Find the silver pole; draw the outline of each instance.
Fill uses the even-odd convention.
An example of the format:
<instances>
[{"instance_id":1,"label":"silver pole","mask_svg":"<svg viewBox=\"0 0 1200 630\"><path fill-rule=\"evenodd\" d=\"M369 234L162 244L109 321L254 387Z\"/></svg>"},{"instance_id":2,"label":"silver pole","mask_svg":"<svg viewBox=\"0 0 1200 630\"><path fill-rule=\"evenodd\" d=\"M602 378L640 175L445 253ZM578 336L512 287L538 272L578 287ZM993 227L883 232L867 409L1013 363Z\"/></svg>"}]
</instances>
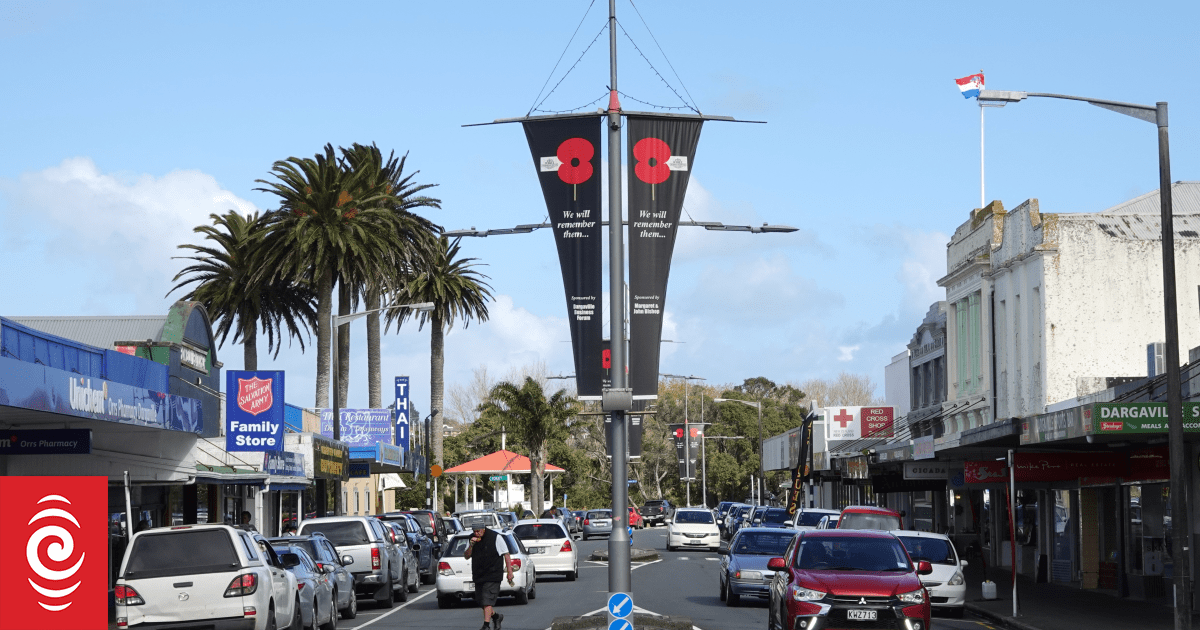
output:
<instances>
[{"instance_id":1,"label":"silver pole","mask_svg":"<svg viewBox=\"0 0 1200 630\"><path fill-rule=\"evenodd\" d=\"M127 470L123 472L126 512L126 523L127 531L126 542L130 541L134 533L134 523L132 519L130 476ZM211 514L210 521L211 523Z\"/></svg>"},{"instance_id":2,"label":"silver pole","mask_svg":"<svg viewBox=\"0 0 1200 630\"><path fill-rule=\"evenodd\" d=\"M686 488L687 498L686 503L687 507L691 507L691 483L692 481L690 463L690 435L689 414L688 380L685 376L684 380L685 392L685 437L684 441L685 449L685 462Z\"/></svg>"},{"instance_id":3,"label":"silver pole","mask_svg":"<svg viewBox=\"0 0 1200 630\"><path fill-rule=\"evenodd\" d=\"M610 88L610 101L607 119L608 127L610 283L611 388L622 389L627 388L627 374L626 339L624 327L625 307L621 155L621 122L618 96L617 71L616 0L609 0ZM631 593L630 539L626 527L618 525L618 519L627 523L628 485L628 456L626 414L622 410L612 411L612 505L614 524L609 540L609 592Z\"/></svg>"},{"instance_id":4,"label":"silver pole","mask_svg":"<svg viewBox=\"0 0 1200 630\"><path fill-rule=\"evenodd\" d=\"M1008 464L1010 476L1009 508L1010 512L1010 518L1014 524L1013 529L1015 533L1016 511L1016 503L1015 472L1014 453L1013 449L1008 449ZM1014 559L1012 586L1012 617L1018 617L1018 600L1015 559ZM1014 536L1009 545L1015 548L1016 541Z\"/></svg>"},{"instance_id":5,"label":"silver pole","mask_svg":"<svg viewBox=\"0 0 1200 630\"><path fill-rule=\"evenodd\" d=\"M980 140L981 144L980 155L980 206L981 210L985 205L984 153L984 105L982 101L979 101L980 115Z\"/></svg>"}]
</instances>

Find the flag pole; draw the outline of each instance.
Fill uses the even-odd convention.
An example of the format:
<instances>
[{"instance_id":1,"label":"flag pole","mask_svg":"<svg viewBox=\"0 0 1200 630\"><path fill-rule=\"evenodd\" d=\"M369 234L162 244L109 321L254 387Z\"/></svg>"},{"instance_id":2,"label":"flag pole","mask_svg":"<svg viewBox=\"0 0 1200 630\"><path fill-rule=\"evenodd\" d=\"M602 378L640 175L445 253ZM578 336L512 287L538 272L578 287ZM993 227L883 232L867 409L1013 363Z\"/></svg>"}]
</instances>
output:
<instances>
[{"instance_id":1,"label":"flag pole","mask_svg":"<svg viewBox=\"0 0 1200 630\"><path fill-rule=\"evenodd\" d=\"M985 174L984 161L985 157L984 150L984 105L982 101L978 101L980 114L980 206L981 210L985 205Z\"/></svg>"}]
</instances>

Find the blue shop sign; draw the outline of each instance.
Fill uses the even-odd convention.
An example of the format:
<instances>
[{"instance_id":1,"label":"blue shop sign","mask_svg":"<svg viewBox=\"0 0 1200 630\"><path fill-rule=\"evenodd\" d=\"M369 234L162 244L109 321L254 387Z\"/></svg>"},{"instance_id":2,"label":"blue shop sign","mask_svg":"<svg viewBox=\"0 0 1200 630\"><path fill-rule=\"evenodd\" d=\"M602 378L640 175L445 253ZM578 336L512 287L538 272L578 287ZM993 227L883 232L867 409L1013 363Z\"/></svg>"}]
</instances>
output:
<instances>
[{"instance_id":1,"label":"blue shop sign","mask_svg":"<svg viewBox=\"0 0 1200 630\"><path fill-rule=\"evenodd\" d=\"M397 376L395 380L395 390L396 400L395 407L396 413L395 436L395 444L405 452L409 451L410 435L409 404L410 389L409 391L409 376Z\"/></svg>"},{"instance_id":2,"label":"blue shop sign","mask_svg":"<svg viewBox=\"0 0 1200 630\"><path fill-rule=\"evenodd\" d=\"M351 447L374 447L378 442L394 443L392 422L390 409L340 409L340 441ZM329 438L333 438L332 409L321 409L321 434Z\"/></svg>"},{"instance_id":3,"label":"blue shop sign","mask_svg":"<svg viewBox=\"0 0 1200 630\"><path fill-rule=\"evenodd\" d=\"M226 371L226 393L227 397L226 420L226 451L280 451L284 450L283 429L285 423L284 382L284 371Z\"/></svg>"},{"instance_id":4,"label":"blue shop sign","mask_svg":"<svg viewBox=\"0 0 1200 630\"><path fill-rule=\"evenodd\" d=\"M91 454L92 431L88 429L50 429L48 430L16 430L0 431L0 456L11 455L83 454Z\"/></svg>"},{"instance_id":5,"label":"blue shop sign","mask_svg":"<svg viewBox=\"0 0 1200 630\"><path fill-rule=\"evenodd\" d=\"M303 454L285 451L265 452L263 470L273 476L282 476L305 477Z\"/></svg>"},{"instance_id":6,"label":"blue shop sign","mask_svg":"<svg viewBox=\"0 0 1200 630\"><path fill-rule=\"evenodd\" d=\"M43 411L84 418L140 426L189 432L200 434L203 428L202 406L199 400L192 399L92 377L7 358L0 358L0 405Z\"/></svg>"},{"instance_id":7,"label":"blue shop sign","mask_svg":"<svg viewBox=\"0 0 1200 630\"><path fill-rule=\"evenodd\" d=\"M370 462L351 461L349 469L349 478L370 478Z\"/></svg>"}]
</instances>

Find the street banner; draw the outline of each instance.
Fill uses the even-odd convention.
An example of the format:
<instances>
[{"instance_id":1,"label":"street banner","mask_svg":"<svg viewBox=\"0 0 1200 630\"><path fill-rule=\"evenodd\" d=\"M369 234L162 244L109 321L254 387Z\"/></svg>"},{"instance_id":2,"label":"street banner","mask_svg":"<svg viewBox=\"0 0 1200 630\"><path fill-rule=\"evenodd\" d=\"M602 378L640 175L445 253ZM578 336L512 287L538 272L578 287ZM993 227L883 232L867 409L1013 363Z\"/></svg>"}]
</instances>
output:
<instances>
[{"instance_id":1,"label":"street banner","mask_svg":"<svg viewBox=\"0 0 1200 630\"><path fill-rule=\"evenodd\" d=\"M6 560L4 571L0 572L0 601L4 604L0 617L0 630L103 630L108 628L109 566L108 477L98 476L0 476L0 501L4 515L0 520L0 556Z\"/></svg>"},{"instance_id":2,"label":"street banner","mask_svg":"<svg viewBox=\"0 0 1200 630\"><path fill-rule=\"evenodd\" d=\"M597 116L530 121L523 124L546 204L558 252L566 299L573 351L578 397L585 400L599 400L601 395L603 321L601 179L598 167L601 142L601 118Z\"/></svg>"},{"instance_id":3,"label":"street banner","mask_svg":"<svg viewBox=\"0 0 1200 630\"><path fill-rule=\"evenodd\" d=\"M626 434L627 456L632 459L641 457L642 451L643 426L646 418L646 414L635 413L625 414L626 424ZM613 454L612 447L612 429L611 414L604 416L604 424L606 440L607 454L610 458ZM633 411L644 411L647 401L636 399L633 403Z\"/></svg>"},{"instance_id":4,"label":"street banner","mask_svg":"<svg viewBox=\"0 0 1200 630\"><path fill-rule=\"evenodd\" d=\"M811 449L813 425L816 413L808 415L802 423L800 441L801 445L793 472L791 487L788 492L788 501L787 506L788 514L794 515L800 506L802 501L803 485L810 473L809 456Z\"/></svg>"},{"instance_id":5,"label":"street banner","mask_svg":"<svg viewBox=\"0 0 1200 630\"><path fill-rule=\"evenodd\" d=\"M408 376L397 376L395 380L395 410L396 414L395 423L395 444L407 453L410 447L410 436L409 399L410 393Z\"/></svg>"},{"instance_id":6,"label":"street banner","mask_svg":"<svg viewBox=\"0 0 1200 630\"><path fill-rule=\"evenodd\" d=\"M685 480L695 479L696 464L699 453L699 441L703 435L703 425L687 425L686 430L684 424L673 424L668 426L668 430L676 450L680 479Z\"/></svg>"},{"instance_id":7,"label":"street banner","mask_svg":"<svg viewBox=\"0 0 1200 630\"><path fill-rule=\"evenodd\" d=\"M852 406L839 407L824 408L826 433L826 439L830 442L862 439L863 438L889 438L894 436L895 407L887 406L856 407Z\"/></svg>"},{"instance_id":8,"label":"street banner","mask_svg":"<svg viewBox=\"0 0 1200 630\"><path fill-rule=\"evenodd\" d=\"M629 358L630 378L634 399L656 399L658 390L660 346L668 277L680 216L703 121L668 117L628 116L627 120L629 153L628 158L628 195L629 303L631 348Z\"/></svg>"},{"instance_id":9,"label":"street banner","mask_svg":"<svg viewBox=\"0 0 1200 630\"><path fill-rule=\"evenodd\" d=\"M380 442L390 444L394 442L391 409L340 409L340 441L350 447L373 447ZM324 437L333 439L333 415L331 409L322 409L320 413L321 421L321 432Z\"/></svg>"},{"instance_id":10,"label":"street banner","mask_svg":"<svg viewBox=\"0 0 1200 630\"><path fill-rule=\"evenodd\" d=\"M284 451L283 429L285 422L284 371L226 371L226 451Z\"/></svg>"}]
</instances>

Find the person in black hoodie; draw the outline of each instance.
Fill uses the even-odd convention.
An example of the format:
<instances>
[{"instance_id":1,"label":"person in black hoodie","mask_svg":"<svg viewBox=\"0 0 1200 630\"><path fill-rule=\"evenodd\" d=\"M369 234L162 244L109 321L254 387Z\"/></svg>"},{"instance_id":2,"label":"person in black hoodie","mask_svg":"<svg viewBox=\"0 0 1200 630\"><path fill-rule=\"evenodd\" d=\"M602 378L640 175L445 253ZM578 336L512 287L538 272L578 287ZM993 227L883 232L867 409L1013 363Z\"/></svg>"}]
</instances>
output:
<instances>
[{"instance_id":1,"label":"person in black hoodie","mask_svg":"<svg viewBox=\"0 0 1200 630\"><path fill-rule=\"evenodd\" d=\"M464 557L472 561L472 576L475 586L475 598L483 610L483 625L481 630L500 630L504 615L494 612L493 608L499 595L500 583L506 572L509 585L514 583L513 569L510 560L510 554L505 540L494 531L481 524L475 527Z\"/></svg>"}]
</instances>

